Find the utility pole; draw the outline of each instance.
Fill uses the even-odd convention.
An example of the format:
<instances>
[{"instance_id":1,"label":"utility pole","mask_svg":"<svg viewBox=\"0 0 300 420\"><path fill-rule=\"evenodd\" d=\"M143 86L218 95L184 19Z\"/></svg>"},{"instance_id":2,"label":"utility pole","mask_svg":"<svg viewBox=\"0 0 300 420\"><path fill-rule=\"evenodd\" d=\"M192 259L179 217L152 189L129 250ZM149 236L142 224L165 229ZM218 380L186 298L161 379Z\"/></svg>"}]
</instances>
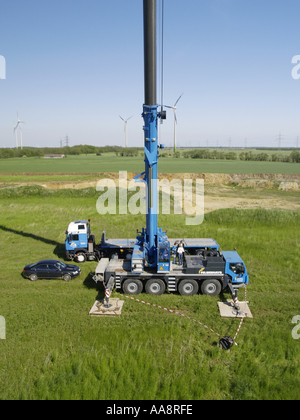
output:
<instances>
[{"instance_id":1,"label":"utility pole","mask_svg":"<svg viewBox=\"0 0 300 420\"><path fill-rule=\"evenodd\" d=\"M280 131L278 136L275 137L278 138L278 151L281 147L281 144L282 136Z\"/></svg>"},{"instance_id":2,"label":"utility pole","mask_svg":"<svg viewBox=\"0 0 300 420\"><path fill-rule=\"evenodd\" d=\"M69 139L68 135L66 135L65 142L66 142L66 146L69 146Z\"/></svg>"}]
</instances>

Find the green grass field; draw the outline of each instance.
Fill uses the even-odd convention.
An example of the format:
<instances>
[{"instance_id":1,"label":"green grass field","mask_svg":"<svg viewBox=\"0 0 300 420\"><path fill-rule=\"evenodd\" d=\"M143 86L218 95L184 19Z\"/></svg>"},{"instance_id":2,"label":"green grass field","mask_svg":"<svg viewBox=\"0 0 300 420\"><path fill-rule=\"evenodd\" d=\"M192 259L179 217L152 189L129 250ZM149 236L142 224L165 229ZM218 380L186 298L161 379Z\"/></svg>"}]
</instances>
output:
<instances>
[{"instance_id":1,"label":"green grass field","mask_svg":"<svg viewBox=\"0 0 300 420\"><path fill-rule=\"evenodd\" d=\"M92 173L125 171L130 172L144 172L144 160L140 157L124 157L109 155L98 156L94 155L80 155L78 156L69 156L65 159L47 159L34 157L28 158L22 158L0 159L0 173ZM300 163L246 161L214 160L175 158L160 158L159 165L159 173L220 173L271 174L275 173L286 174L300 174Z\"/></svg>"},{"instance_id":2,"label":"green grass field","mask_svg":"<svg viewBox=\"0 0 300 420\"><path fill-rule=\"evenodd\" d=\"M212 237L226 250L236 247L247 266L250 278L247 296L254 319L245 319L237 338L238 345L226 352L216 347L218 337L194 322L159 309L126 299L121 317L90 317L88 313L96 298L103 297L103 290L92 281L90 274L97 264L91 261L81 265L82 275L69 282L58 280L40 280L34 283L21 277L21 271L26 264L44 258L64 258L64 231L71 220L91 217L93 231L99 241L104 226L108 237L134 237L137 228L145 226L144 216L99 215L96 210L96 202L99 193L92 189L76 191L50 191L37 187L24 187L20 189L0 190L1 234L0 313L6 320L6 340L0 340L0 399L101 399L108 400L173 399L299 399L300 375L300 340L292 339L292 318L300 313L299 295L300 249L299 226L300 212L272 210L243 210L225 209L207 214L202 225L189 227L184 225L184 215L159 215L159 226L168 229L169 237ZM222 297L199 296L187 297L167 293L161 296L140 295L143 300L177 310L204 323L222 335L234 335L239 324L237 319L222 319L219 315L217 303ZM115 291L112 297L120 297Z\"/></svg>"}]
</instances>

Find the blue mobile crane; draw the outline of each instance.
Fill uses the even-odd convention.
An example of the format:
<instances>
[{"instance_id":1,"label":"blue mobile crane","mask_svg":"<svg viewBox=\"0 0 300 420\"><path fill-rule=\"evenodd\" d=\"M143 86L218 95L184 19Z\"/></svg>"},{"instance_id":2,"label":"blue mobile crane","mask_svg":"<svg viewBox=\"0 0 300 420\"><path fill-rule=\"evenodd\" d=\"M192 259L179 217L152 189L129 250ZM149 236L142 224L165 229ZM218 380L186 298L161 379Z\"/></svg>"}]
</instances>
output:
<instances>
[{"instance_id":1,"label":"blue mobile crane","mask_svg":"<svg viewBox=\"0 0 300 420\"><path fill-rule=\"evenodd\" d=\"M240 256L235 250L221 252L217 243L212 239L186 239L185 243L194 242L190 247L192 255L186 255L182 266L173 263L171 259L171 244L173 240L169 240L166 233L157 226L157 167L159 156L159 149L164 146L158 144L158 132L157 128L158 120L167 118L165 111L159 109L156 98L156 0L144 0L144 54L145 102L143 106L144 134L145 171L136 177L136 181L142 181L146 183L146 227L139 232L135 240L130 240L130 258L122 258L118 255L111 259L104 257L99 261L93 277L95 282L102 281L106 290L110 293L114 287L122 290L127 294L139 294L144 290L149 294L160 295L166 291L173 292L177 291L184 296L193 295L200 290L204 294L214 296L227 288L233 297L237 310L238 306L237 292L238 288L248 284L249 280L246 267Z\"/></svg>"}]
</instances>

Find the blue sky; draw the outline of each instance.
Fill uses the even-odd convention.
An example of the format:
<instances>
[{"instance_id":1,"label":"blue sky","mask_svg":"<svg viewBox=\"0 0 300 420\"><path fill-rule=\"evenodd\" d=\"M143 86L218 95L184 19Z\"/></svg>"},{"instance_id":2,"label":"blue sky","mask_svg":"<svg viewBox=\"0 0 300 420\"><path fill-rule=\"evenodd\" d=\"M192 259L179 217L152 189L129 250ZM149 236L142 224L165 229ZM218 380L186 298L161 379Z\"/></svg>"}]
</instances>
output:
<instances>
[{"instance_id":1,"label":"blue sky","mask_svg":"<svg viewBox=\"0 0 300 420\"><path fill-rule=\"evenodd\" d=\"M143 146L143 122L141 115L144 100L143 71L143 37L142 0L11 0L0 2L0 54L6 59L6 79L0 79L0 147L14 147L15 143L13 128L17 120L17 110L21 119L26 123L22 125L24 146L56 146L68 135L71 144L125 145L124 127L119 115L125 118L133 116L128 122L128 146ZM300 143L300 80L292 79L292 57L300 54L299 30L300 0L165 0L164 51L164 102L172 106L180 94L185 93L178 104L177 142L179 146L278 146L281 132L281 146L295 147L298 134ZM160 141L169 147L173 141L173 114L171 109L164 124L160 128ZM161 0L156 0L160 10Z\"/></svg>"}]
</instances>

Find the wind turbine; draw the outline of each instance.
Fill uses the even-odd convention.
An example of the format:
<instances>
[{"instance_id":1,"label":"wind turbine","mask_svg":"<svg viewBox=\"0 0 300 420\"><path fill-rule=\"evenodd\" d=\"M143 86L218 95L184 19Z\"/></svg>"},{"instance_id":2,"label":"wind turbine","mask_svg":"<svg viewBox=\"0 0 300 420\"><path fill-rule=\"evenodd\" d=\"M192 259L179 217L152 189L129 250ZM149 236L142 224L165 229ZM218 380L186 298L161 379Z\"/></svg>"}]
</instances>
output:
<instances>
[{"instance_id":1,"label":"wind turbine","mask_svg":"<svg viewBox=\"0 0 300 420\"><path fill-rule=\"evenodd\" d=\"M176 101L174 105L174 106L163 105L165 106L165 107L173 109L174 113L174 154L176 151L176 130L177 120L176 111L177 107L176 106L183 94L183 92Z\"/></svg>"},{"instance_id":2,"label":"wind turbine","mask_svg":"<svg viewBox=\"0 0 300 420\"><path fill-rule=\"evenodd\" d=\"M18 149L18 145L17 132L17 126L18 125L14 126L15 137L16 141L16 149Z\"/></svg>"},{"instance_id":3,"label":"wind turbine","mask_svg":"<svg viewBox=\"0 0 300 420\"><path fill-rule=\"evenodd\" d=\"M18 112L17 114L17 118L18 118L17 124L14 128L16 133L16 144L18 149L17 138L17 132L16 132L18 125L20 128L20 145L21 149L23 149L22 142L22 133L21 124L26 122L21 121L18 116Z\"/></svg>"},{"instance_id":4,"label":"wind turbine","mask_svg":"<svg viewBox=\"0 0 300 420\"><path fill-rule=\"evenodd\" d=\"M126 120L119 115L120 118L124 121L124 125L125 139L125 146L127 149L127 122L130 118L134 117L132 116L130 117L126 119Z\"/></svg>"}]
</instances>

